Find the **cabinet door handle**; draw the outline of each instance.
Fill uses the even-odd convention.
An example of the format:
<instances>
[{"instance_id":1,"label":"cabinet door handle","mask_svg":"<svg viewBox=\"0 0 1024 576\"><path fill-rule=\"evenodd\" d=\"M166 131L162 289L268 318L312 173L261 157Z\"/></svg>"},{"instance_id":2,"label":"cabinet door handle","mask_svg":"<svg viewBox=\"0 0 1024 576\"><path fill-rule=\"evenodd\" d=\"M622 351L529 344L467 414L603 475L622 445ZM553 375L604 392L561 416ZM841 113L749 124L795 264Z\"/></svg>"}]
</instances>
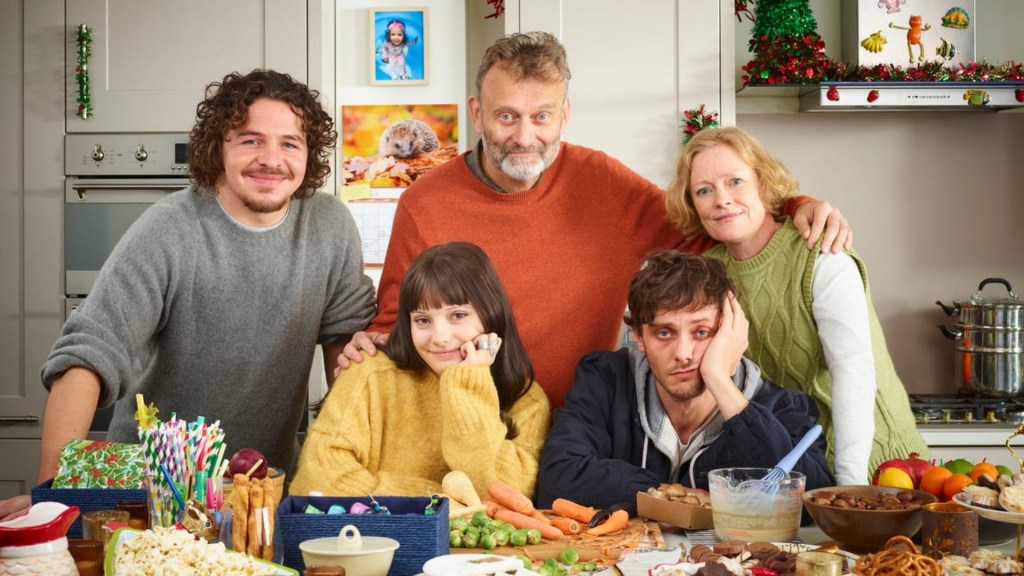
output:
<instances>
[{"instance_id":1,"label":"cabinet door handle","mask_svg":"<svg viewBox=\"0 0 1024 576\"><path fill-rule=\"evenodd\" d=\"M31 423L35 423L39 421L39 417L32 415L25 416L20 416L0 417L0 425L12 424Z\"/></svg>"}]
</instances>

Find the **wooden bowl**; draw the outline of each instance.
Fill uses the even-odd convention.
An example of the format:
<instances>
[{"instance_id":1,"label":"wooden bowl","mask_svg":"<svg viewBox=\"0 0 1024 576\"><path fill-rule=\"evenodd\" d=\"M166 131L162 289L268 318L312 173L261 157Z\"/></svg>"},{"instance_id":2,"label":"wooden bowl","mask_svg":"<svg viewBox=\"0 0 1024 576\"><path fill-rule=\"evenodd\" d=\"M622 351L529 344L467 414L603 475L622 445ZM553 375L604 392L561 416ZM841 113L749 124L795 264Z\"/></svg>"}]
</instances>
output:
<instances>
[{"instance_id":1,"label":"wooden bowl","mask_svg":"<svg viewBox=\"0 0 1024 576\"><path fill-rule=\"evenodd\" d=\"M805 492L803 499L804 506L819 528L829 537L842 545L844 549L854 552L865 552L880 550L890 538L897 535L912 537L920 530L923 522L923 505L938 501L934 495L920 490L909 490L917 507L903 510L872 510L852 508L844 508L814 503L816 494L825 491L836 493L843 492L851 493L858 498L874 499L883 493L897 494L904 489L881 486L856 485L819 488Z\"/></svg>"},{"instance_id":2,"label":"wooden bowl","mask_svg":"<svg viewBox=\"0 0 1024 576\"><path fill-rule=\"evenodd\" d=\"M274 493L275 502L279 504L282 500L286 475L283 469L271 466L269 469L269 474L274 483L275 490ZM233 487L233 482L225 478L223 485L224 500L229 502Z\"/></svg>"}]
</instances>

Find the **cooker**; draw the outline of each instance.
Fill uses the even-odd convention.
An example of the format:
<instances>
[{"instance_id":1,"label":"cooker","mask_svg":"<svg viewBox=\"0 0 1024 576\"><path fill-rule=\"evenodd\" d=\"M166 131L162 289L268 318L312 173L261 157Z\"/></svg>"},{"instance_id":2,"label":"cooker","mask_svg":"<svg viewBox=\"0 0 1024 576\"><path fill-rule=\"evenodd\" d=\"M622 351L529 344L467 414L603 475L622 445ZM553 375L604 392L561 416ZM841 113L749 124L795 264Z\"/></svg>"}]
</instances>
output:
<instances>
[{"instance_id":1,"label":"cooker","mask_svg":"<svg viewBox=\"0 0 1024 576\"><path fill-rule=\"evenodd\" d=\"M963 394L1002 397L1024 397L1024 373L1021 368L1024 363L1024 304L1013 291L1009 282L1002 278L985 278L979 285L977 291L967 300L954 301L953 306L948 306L939 301L935 302L955 321L952 327L939 325L944 335L955 342L955 380ZM982 297L982 290L989 284L1002 284L1006 289L1008 296L992 297Z\"/></svg>"}]
</instances>

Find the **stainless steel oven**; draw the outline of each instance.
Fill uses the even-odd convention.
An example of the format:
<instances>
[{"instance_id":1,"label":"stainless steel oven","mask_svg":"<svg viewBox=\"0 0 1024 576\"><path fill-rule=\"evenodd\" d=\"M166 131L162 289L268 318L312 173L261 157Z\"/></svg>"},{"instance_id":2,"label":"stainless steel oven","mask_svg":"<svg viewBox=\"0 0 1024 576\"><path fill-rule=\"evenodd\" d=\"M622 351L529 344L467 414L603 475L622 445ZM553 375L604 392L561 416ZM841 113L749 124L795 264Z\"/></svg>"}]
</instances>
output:
<instances>
[{"instance_id":1,"label":"stainless steel oven","mask_svg":"<svg viewBox=\"0 0 1024 576\"><path fill-rule=\"evenodd\" d=\"M88 295L101 267L122 236L136 219L151 205L170 193L189 185L186 155L187 133L153 133L148 134L68 134L65 138L64 257L65 314L69 316ZM90 430L94 432L105 431L109 423L111 409L98 411Z\"/></svg>"}]
</instances>

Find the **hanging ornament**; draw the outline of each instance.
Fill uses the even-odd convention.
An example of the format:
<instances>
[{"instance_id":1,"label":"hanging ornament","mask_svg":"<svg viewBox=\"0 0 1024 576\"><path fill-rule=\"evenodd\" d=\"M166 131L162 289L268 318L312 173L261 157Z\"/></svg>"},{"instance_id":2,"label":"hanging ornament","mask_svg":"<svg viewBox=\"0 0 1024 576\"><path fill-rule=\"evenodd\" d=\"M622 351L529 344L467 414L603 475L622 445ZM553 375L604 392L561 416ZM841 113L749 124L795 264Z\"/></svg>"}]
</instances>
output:
<instances>
[{"instance_id":1,"label":"hanging ornament","mask_svg":"<svg viewBox=\"0 0 1024 576\"><path fill-rule=\"evenodd\" d=\"M78 95L76 100L78 107L76 114L84 120L88 119L92 114L92 108L89 83L88 61L91 55L91 28L82 23L77 30L77 63L75 76L77 84Z\"/></svg>"},{"instance_id":2,"label":"hanging ornament","mask_svg":"<svg viewBox=\"0 0 1024 576\"><path fill-rule=\"evenodd\" d=\"M749 21L753 22L755 18L749 7L755 0L735 0L735 4L734 7L736 16L738 21L742 21L742 17L746 17Z\"/></svg>"},{"instance_id":3,"label":"hanging ornament","mask_svg":"<svg viewBox=\"0 0 1024 576\"><path fill-rule=\"evenodd\" d=\"M718 112L713 112L707 113L704 103L697 108L683 111L683 114L685 119L683 123L684 131L683 144L686 144L695 135L700 131L707 128L716 128L720 126Z\"/></svg>"},{"instance_id":4,"label":"hanging ornament","mask_svg":"<svg viewBox=\"0 0 1024 576\"><path fill-rule=\"evenodd\" d=\"M493 6L494 12L484 17L486 19L492 18L496 18L504 14L504 0L487 0L487 4Z\"/></svg>"}]
</instances>

